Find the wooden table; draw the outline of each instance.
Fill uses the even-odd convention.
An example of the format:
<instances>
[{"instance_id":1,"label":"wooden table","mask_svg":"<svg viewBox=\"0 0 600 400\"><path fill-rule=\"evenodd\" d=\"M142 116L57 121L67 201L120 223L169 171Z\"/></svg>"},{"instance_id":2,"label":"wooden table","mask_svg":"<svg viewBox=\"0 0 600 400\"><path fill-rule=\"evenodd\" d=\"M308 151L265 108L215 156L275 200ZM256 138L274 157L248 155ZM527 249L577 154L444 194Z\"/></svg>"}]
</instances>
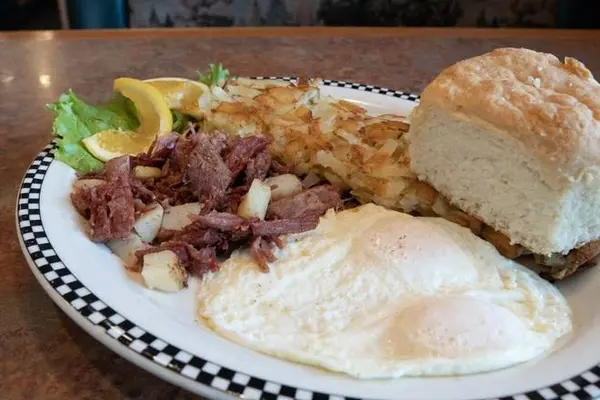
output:
<instances>
[{"instance_id":1,"label":"wooden table","mask_svg":"<svg viewBox=\"0 0 600 400\"><path fill-rule=\"evenodd\" d=\"M170 76L195 78L197 69L204 69L209 62L221 62L237 76L270 75L306 75L369 83L417 93L438 73L450 63L503 46L520 46L553 53L561 57L572 56L584 62L594 72L600 75L600 31L575 31L436 29L262 28L230 29L49 32L0 34L0 214L0 396L5 399L187 399L193 396L144 372L103 347L68 319L51 301L36 282L21 254L14 226L14 209L17 187L29 162L50 139L51 116L43 107L70 88L89 101L102 101L110 94L113 79L119 76L147 77Z\"/></svg>"}]
</instances>

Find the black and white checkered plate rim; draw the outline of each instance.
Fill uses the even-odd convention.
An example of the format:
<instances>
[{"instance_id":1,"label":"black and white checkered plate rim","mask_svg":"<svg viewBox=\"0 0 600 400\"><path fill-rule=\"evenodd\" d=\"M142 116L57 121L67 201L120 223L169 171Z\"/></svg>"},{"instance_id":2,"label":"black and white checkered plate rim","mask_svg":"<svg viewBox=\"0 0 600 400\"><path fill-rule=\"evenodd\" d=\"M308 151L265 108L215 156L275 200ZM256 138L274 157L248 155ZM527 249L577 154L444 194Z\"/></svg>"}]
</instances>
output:
<instances>
[{"instance_id":1,"label":"black and white checkered plate rim","mask_svg":"<svg viewBox=\"0 0 600 400\"><path fill-rule=\"evenodd\" d=\"M40 195L46 172L54 159L53 152L55 145L49 144L33 161L25 174L19 190L17 208L18 231L24 245L24 251L38 277L47 282L61 299L61 306L71 308L81 316L81 323L100 328L103 334L125 346L126 350L140 355L156 365L198 383L228 394L246 399L349 400L353 398L312 391L281 384L245 374L216 364L197 355L191 354L155 336L121 315L114 309L108 306L77 279L56 253L43 227L40 210ZM505 397L499 400L545 400L550 399L573 400L592 399L600 394L600 364L563 382L533 391ZM417 102L419 97L413 94L372 86L339 81L323 80L324 85L371 92ZM263 77L259 79L278 79L293 80L294 78Z\"/></svg>"},{"instance_id":2,"label":"black and white checkered plate rim","mask_svg":"<svg viewBox=\"0 0 600 400\"><path fill-rule=\"evenodd\" d=\"M377 86L351 82L324 79L320 82L325 86L352 89L360 91L384 95L418 103L420 98L419 95L407 92L399 91ZM258 77L253 77L250 79L265 80L280 80L292 82L297 82L299 77L276 77L278 76L266 77L260 76Z\"/></svg>"}]
</instances>

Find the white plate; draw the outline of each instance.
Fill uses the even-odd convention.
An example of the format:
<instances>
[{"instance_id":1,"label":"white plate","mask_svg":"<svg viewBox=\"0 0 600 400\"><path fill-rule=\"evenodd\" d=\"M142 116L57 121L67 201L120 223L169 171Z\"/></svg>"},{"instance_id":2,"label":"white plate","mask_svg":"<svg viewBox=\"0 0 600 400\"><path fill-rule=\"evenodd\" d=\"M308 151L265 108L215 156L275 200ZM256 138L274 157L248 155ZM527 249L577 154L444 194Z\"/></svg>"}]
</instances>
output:
<instances>
[{"instance_id":1,"label":"white plate","mask_svg":"<svg viewBox=\"0 0 600 400\"><path fill-rule=\"evenodd\" d=\"M494 398L519 399L586 399L600 396L600 327L600 271L594 268L579 274L560 285L561 291L566 297L574 313L574 331L555 352L544 358L501 371L460 377L432 378L411 378L363 381L280 360L251 351L228 341L195 322L193 288L174 294L165 294L145 289L129 278L118 260L105 246L92 243L79 228L77 215L69 200L70 187L75 177L74 170L53 160L51 144L36 157L26 173L19 194L17 208L17 222L21 246L35 276L54 301L81 327L112 350L154 374L193 392L214 398L241 397L247 399L339 399L343 398L388 399L446 399L450 400ZM326 80L321 92L361 104L371 112L408 114L418 100L418 96L373 86Z\"/></svg>"}]
</instances>

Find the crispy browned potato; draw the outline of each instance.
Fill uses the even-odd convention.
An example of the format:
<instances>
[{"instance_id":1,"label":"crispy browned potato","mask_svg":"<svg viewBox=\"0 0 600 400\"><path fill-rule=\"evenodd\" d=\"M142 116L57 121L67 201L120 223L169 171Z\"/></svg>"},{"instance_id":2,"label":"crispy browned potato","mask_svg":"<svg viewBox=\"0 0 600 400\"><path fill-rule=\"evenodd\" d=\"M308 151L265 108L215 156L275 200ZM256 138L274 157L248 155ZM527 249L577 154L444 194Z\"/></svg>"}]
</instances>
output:
<instances>
[{"instance_id":1,"label":"crispy browned potato","mask_svg":"<svg viewBox=\"0 0 600 400\"><path fill-rule=\"evenodd\" d=\"M445 218L460 225L470 229L475 235L480 236L484 228L484 224L476 218L461 211L456 210L452 210ZM508 238L505 239L508 241Z\"/></svg>"},{"instance_id":2,"label":"crispy browned potato","mask_svg":"<svg viewBox=\"0 0 600 400\"><path fill-rule=\"evenodd\" d=\"M268 83L246 79L237 79L232 81L229 93L232 101L216 104L207 115L205 123L209 130L214 129L240 136L258 133L269 136L271 140L270 150L277 159L296 165L298 173L312 172L359 194L360 202L372 202L406 212L413 212L412 203L403 201L404 193L416 179L410 170L403 135L408 129L406 118L396 115L371 116L358 104L331 98L319 92L320 80L304 80L299 84L276 82Z\"/></svg>"},{"instance_id":3,"label":"crispy browned potato","mask_svg":"<svg viewBox=\"0 0 600 400\"><path fill-rule=\"evenodd\" d=\"M569 252L566 256L552 257L549 259L544 259L536 258L536 261L540 262L545 265L552 263L555 265L550 265L551 269L549 274L553 279L558 280L563 279L571 275L582 267L595 259L600 253L600 240L596 240L588 243L580 247Z\"/></svg>"},{"instance_id":4,"label":"crispy browned potato","mask_svg":"<svg viewBox=\"0 0 600 400\"><path fill-rule=\"evenodd\" d=\"M434 188L428 184L424 182L418 182L414 184L416 196L421 200L421 206L423 207L432 208L436 199L438 195Z\"/></svg>"},{"instance_id":5,"label":"crispy browned potato","mask_svg":"<svg viewBox=\"0 0 600 400\"><path fill-rule=\"evenodd\" d=\"M509 238L505 235L486 225L482 228L481 236L495 246L499 253L505 257L510 259L514 259L518 257L524 253L521 246L515 244L511 244Z\"/></svg>"}]
</instances>

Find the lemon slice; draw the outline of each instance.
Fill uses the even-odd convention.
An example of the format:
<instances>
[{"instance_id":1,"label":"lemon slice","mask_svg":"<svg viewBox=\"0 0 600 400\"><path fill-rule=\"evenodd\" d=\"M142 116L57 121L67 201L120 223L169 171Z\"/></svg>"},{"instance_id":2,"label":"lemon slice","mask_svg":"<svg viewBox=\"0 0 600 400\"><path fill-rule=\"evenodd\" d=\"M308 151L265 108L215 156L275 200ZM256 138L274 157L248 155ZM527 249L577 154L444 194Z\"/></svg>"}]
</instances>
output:
<instances>
[{"instance_id":1,"label":"lemon slice","mask_svg":"<svg viewBox=\"0 0 600 400\"><path fill-rule=\"evenodd\" d=\"M154 135L145 135L138 132L114 130L105 130L97 133L87 138L83 139L83 144L90 153L96 158L102 161L106 162L113 158L125 155L135 155L147 151L152 143L155 137Z\"/></svg>"},{"instance_id":2,"label":"lemon slice","mask_svg":"<svg viewBox=\"0 0 600 400\"><path fill-rule=\"evenodd\" d=\"M153 86L140 80L129 78L119 78L114 81L113 87L114 91L119 92L132 101L135 105L140 123L138 130L139 134L155 137L170 133L172 129L173 122L171 112L161 92Z\"/></svg>"},{"instance_id":3,"label":"lemon slice","mask_svg":"<svg viewBox=\"0 0 600 400\"><path fill-rule=\"evenodd\" d=\"M173 109L184 114L190 115L198 119L202 119L206 113L199 104L200 97L205 93L210 93L210 88L206 85L200 82L182 78L165 77L146 80L144 82L156 88L162 95L169 108Z\"/></svg>"},{"instance_id":4,"label":"lemon slice","mask_svg":"<svg viewBox=\"0 0 600 400\"><path fill-rule=\"evenodd\" d=\"M93 156L105 162L113 158L124 155L135 155L147 151L157 136L171 133L173 122L171 112L161 92L151 85L140 80L129 78L119 78L114 81L113 89L131 100L134 104L137 112L140 125L137 131L108 130L99 132L83 140L82 143Z\"/></svg>"}]
</instances>

